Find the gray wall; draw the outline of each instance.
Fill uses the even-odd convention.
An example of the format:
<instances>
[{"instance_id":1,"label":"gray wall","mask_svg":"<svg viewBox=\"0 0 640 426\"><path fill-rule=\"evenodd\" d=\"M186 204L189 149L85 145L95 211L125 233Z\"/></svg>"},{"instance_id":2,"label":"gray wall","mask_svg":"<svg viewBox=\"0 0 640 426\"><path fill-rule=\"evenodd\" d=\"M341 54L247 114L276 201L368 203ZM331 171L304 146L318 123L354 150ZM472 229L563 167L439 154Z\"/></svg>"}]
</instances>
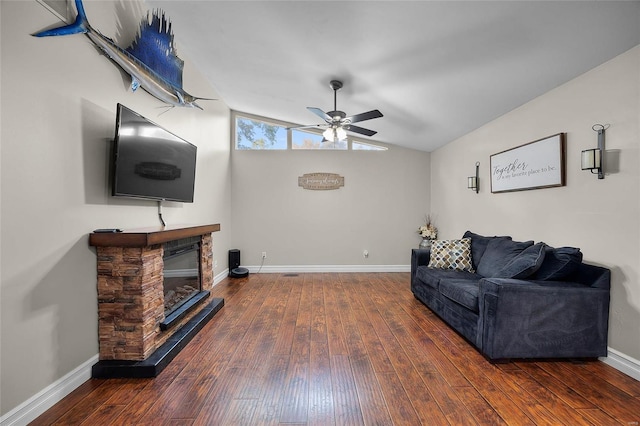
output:
<instances>
[{"instance_id":1,"label":"gray wall","mask_svg":"<svg viewBox=\"0 0 640 426\"><path fill-rule=\"evenodd\" d=\"M612 268L612 279L609 347L640 362L640 224L639 140L640 136L640 45L627 52L432 153L432 210L444 237L460 237L467 228L484 235L510 235L519 240L535 239L556 246L573 246L582 248L585 261ZM562 187L518 192L491 194L489 181L489 156L498 152L560 132L567 132L567 185ZM580 167L580 152L597 146L597 135L591 128L594 123L611 124L606 133L607 165L609 172L603 181ZM479 195L465 188L465 177L473 174L475 161L480 161L481 189Z\"/></svg>"},{"instance_id":2,"label":"gray wall","mask_svg":"<svg viewBox=\"0 0 640 426\"><path fill-rule=\"evenodd\" d=\"M368 268L383 265L388 266L409 265L409 251L420 243L417 231L429 209L429 153L389 146L388 151L232 151L232 243L240 249L243 265L254 266L260 264L262 251L268 252L264 270L284 270L302 265L325 265L324 271L335 265ZM298 177L313 172L337 173L345 178L345 186L336 190L306 190L298 186ZM369 258L363 258L363 250L368 250Z\"/></svg>"}]
</instances>

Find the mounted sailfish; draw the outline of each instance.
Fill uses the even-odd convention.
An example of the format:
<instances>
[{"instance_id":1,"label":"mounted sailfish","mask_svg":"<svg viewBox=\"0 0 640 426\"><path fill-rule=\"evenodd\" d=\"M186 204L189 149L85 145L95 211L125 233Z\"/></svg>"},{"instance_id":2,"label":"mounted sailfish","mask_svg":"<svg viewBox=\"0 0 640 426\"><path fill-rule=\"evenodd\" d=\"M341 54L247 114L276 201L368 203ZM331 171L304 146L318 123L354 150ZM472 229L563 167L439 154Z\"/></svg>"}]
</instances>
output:
<instances>
[{"instance_id":1,"label":"mounted sailfish","mask_svg":"<svg viewBox=\"0 0 640 426\"><path fill-rule=\"evenodd\" d=\"M134 92L139 86L158 99L173 106L192 107L202 109L195 101L199 99L212 99L195 97L182 90L182 75L184 63L177 55L173 42L173 36L171 25L161 11L154 11L149 22L149 17L142 20L138 36L127 49L123 49L116 45L112 40L91 27L87 19L82 0L75 0L76 9L78 13L74 23L33 34L37 37L68 35L82 33L86 35L96 47L132 77L131 88Z\"/></svg>"}]
</instances>

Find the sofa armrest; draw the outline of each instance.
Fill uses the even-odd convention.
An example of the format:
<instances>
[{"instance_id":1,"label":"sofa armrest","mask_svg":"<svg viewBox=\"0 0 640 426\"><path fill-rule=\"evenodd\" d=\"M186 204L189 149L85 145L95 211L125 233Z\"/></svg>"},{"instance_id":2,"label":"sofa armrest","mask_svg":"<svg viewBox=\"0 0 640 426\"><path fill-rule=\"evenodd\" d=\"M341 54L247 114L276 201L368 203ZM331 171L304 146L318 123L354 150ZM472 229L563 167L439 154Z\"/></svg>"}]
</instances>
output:
<instances>
[{"instance_id":1,"label":"sofa armrest","mask_svg":"<svg viewBox=\"0 0 640 426\"><path fill-rule=\"evenodd\" d=\"M412 249L411 262L411 282L413 284L416 273L418 267L423 265L426 266L429 264L430 256L430 249Z\"/></svg>"},{"instance_id":2,"label":"sofa armrest","mask_svg":"<svg viewBox=\"0 0 640 426\"><path fill-rule=\"evenodd\" d=\"M585 358L606 356L607 350L609 303L609 289L595 288L572 282L539 282L514 279L486 278L479 282L479 305L480 317L478 327L478 339L483 353L490 359L521 358Z\"/></svg>"}]
</instances>

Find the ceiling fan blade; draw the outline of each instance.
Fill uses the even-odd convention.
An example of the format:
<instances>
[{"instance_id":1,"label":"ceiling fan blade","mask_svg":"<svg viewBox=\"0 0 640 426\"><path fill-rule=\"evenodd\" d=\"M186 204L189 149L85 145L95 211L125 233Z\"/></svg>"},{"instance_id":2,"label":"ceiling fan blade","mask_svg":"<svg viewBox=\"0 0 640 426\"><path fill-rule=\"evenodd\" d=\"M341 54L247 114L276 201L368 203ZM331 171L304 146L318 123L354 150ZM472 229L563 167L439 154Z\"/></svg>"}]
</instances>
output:
<instances>
[{"instance_id":1,"label":"ceiling fan blade","mask_svg":"<svg viewBox=\"0 0 640 426\"><path fill-rule=\"evenodd\" d=\"M343 126L345 130L361 134L367 136L371 136L375 135L378 131L375 131L357 126L351 125L350 125Z\"/></svg>"},{"instance_id":2,"label":"ceiling fan blade","mask_svg":"<svg viewBox=\"0 0 640 426\"><path fill-rule=\"evenodd\" d=\"M331 122L332 118L322 110L318 108L312 107L307 107L307 109L321 118L327 122Z\"/></svg>"},{"instance_id":3,"label":"ceiling fan blade","mask_svg":"<svg viewBox=\"0 0 640 426\"><path fill-rule=\"evenodd\" d=\"M377 110L373 110L363 113L354 115L350 117L346 117L343 121L353 123L355 123L372 119L383 117L383 115L380 111L376 109Z\"/></svg>"}]
</instances>

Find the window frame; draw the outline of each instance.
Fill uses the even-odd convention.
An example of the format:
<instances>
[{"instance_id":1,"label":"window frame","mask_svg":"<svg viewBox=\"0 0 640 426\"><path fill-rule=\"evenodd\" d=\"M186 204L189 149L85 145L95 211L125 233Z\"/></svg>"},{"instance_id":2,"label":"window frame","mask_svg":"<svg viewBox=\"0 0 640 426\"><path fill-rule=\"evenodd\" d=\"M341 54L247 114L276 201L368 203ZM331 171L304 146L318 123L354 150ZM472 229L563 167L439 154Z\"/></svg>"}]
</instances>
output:
<instances>
[{"instance_id":1,"label":"window frame","mask_svg":"<svg viewBox=\"0 0 640 426\"><path fill-rule=\"evenodd\" d=\"M231 110L231 143L234 151L270 151L274 152L291 151L299 152L320 151L329 151L348 152L352 151L363 152L385 152L389 150L389 147L379 142L374 142L349 134L347 138L347 149L311 148L293 148L292 139L293 130L298 130L322 136L321 130L316 128L300 129L293 129L299 125L292 123L283 121L253 114L234 110ZM286 128L286 133L287 145L285 149L238 149L237 144L237 119L238 117L250 120L263 122L267 124ZM357 149L353 149L353 142L359 144L372 146L378 148L369 150Z\"/></svg>"}]
</instances>

